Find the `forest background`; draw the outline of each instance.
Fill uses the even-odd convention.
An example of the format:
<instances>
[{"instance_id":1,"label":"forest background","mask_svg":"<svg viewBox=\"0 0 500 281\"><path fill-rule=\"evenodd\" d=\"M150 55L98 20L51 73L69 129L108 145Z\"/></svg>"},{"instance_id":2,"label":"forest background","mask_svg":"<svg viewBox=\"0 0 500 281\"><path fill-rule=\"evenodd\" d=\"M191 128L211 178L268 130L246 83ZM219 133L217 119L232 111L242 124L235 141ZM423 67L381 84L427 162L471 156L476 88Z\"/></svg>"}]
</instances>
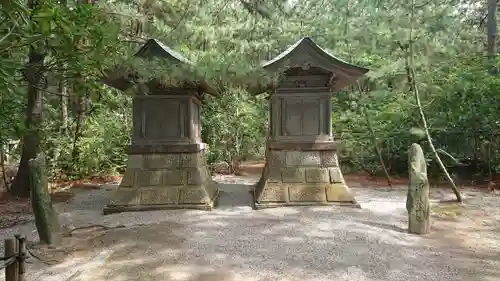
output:
<instances>
[{"instance_id":1,"label":"forest background","mask_svg":"<svg viewBox=\"0 0 500 281\"><path fill-rule=\"evenodd\" d=\"M404 176L407 171L407 150L412 141L424 144L430 166L429 173L436 178L442 175L428 144L415 96L416 87L432 141L449 171L464 180L492 181L500 170L500 95L500 78L497 74L496 47L496 1L420 0L405 1L301 0L288 1L238 0L175 0L171 1L133 0L104 1L4 0L0 5L0 132L2 181L8 183L18 173L9 189L17 196L28 196L28 161L42 150L47 154L51 181L70 180L119 174L125 167L131 132L131 92L121 92L104 85L101 80L106 70L128 61L148 39L156 38L197 64L199 72L220 89L220 97L205 99L202 115L202 139L208 144L207 159L210 164L227 163L231 171L237 171L241 161L264 158L268 117L266 95L252 96L241 87L261 62L272 58L304 36L309 36L318 44L339 58L371 70L360 83L344 89L332 99L335 138L342 141L343 149L340 158L344 172L362 172L374 176L383 175L384 165L390 176ZM144 67L143 75L165 75ZM9 171L8 166L19 162L19 172ZM22 145L12 145L21 140Z\"/></svg>"}]
</instances>

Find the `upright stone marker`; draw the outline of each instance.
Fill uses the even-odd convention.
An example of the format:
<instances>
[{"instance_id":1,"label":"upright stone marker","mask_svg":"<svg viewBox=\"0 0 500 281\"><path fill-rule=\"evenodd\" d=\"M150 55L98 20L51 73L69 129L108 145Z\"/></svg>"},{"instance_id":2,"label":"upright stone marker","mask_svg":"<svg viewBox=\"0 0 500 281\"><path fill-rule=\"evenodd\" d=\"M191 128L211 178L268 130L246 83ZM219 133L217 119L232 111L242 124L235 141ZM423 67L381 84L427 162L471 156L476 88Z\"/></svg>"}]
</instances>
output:
<instances>
[{"instance_id":1,"label":"upright stone marker","mask_svg":"<svg viewBox=\"0 0 500 281\"><path fill-rule=\"evenodd\" d=\"M187 81L181 85L166 85L160 81L151 81L139 88L139 92L133 97L133 123L132 142L128 149L128 163L125 173L116 193L110 204L103 209L105 214L116 212L145 210L189 208L211 210L218 192L207 166L205 158L205 145L201 139L200 116L201 98L204 93L215 94L215 90L205 82ZM136 55L143 57L160 57L175 65L193 65L191 62L157 40L152 39L147 42ZM131 86L131 82L121 77L114 79L107 79L105 83L121 90L125 90Z\"/></svg>"},{"instance_id":2,"label":"upright stone marker","mask_svg":"<svg viewBox=\"0 0 500 281\"><path fill-rule=\"evenodd\" d=\"M340 204L360 207L344 181L337 157L338 143L334 139L332 132L332 95L348 85L353 83L369 70L342 61L331 55L314 43L310 37L304 37L275 58L262 66L270 74L281 74L278 84L267 85L263 88L251 90L255 94L266 92L270 93L270 121L271 125L266 163L263 174L254 191L254 199L256 208L290 205L321 205Z\"/></svg>"},{"instance_id":3,"label":"upright stone marker","mask_svg":"<svg viewBox=\"0 0 500 281\"><path fill-rule=\"evenodd\" d=\"M415 234L426 234L430 232L430 217L429 188L429 183L427 177L427 165L423 151L420 145L413 143L410 148L408 157L409 167L409 182L406 206L409 218L408 227L408 232Z\"/></svg>"},{"instance_id":4,"label":"upright stone marker","mask_svg":"<svg viewBox=\"0 0 500 281\"><path fill-rule=\"evenodd\" d=\"M39 153L36 158L29 160L30 169L31 197L32 207L35 219L35 223L40 240L43 243L53 245L58 245L61 241L61 231L58 219L58 215L54 209L51 200L48 184L46 165L45 154L43 153Z\"/></svg>"}]
</instances>

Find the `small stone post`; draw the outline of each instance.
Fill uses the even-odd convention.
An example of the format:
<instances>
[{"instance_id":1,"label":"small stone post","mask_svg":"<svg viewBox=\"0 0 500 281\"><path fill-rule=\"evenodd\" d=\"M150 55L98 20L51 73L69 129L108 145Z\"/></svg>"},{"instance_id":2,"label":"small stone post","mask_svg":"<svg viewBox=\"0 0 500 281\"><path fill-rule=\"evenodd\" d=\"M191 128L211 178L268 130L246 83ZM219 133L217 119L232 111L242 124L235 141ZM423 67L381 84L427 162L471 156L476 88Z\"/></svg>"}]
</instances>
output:
<instances>
[{"instance_id":1,"label":"small stone post","mask_svg":"<svg viewBox=\"0 0 500 281\"><path fill-rule=\"evenodd\" d=\"M423 151L420 145L413 143L410 148L408 153L409 171L409 180L406 207L409 219L408 224L408 232L414 234L426 234L430 232L430 214L429 191L429 183L427 177L427 170L425 158Z\"/></svg>"},{"instance_id":2,"label":"small stone post","mask_svg":"<svg viewBox=\"0 0 500 281\"><path fill-rule=\"evenodd\" d=\"M4 254L5 258L15 257L18 253L17 248L17 244L15 239L5 239L4 242ZM5 280L8 281L18 281L18 269L19 263L15 260L14 262L9 265L5 267ZM6 259L9 260L11 259Z\"/></svg>"},{"instance_id":3,"label":"small stone post","mask_svg":"<svg viewBox=\"0 0 500 281\"><path fill-rule=\"evenodd\" d=\"M35 223L41 242L51 245L55 245L59 244L61 237L60 227L57 214L53 208L49 192L46 172L45 167L45 155L41 153L34 159L29 159L30 171L31 195L31 199L32 207L35 218Z\"/></svg>"}]
</instances>

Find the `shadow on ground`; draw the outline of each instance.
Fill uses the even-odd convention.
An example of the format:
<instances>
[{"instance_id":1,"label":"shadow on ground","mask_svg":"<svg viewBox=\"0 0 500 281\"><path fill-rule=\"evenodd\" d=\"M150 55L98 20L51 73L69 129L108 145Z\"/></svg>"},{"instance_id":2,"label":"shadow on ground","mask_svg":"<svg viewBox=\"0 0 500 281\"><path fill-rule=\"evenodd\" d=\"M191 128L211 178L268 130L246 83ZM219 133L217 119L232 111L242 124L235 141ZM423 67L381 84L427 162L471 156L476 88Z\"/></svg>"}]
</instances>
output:
<instances>
[{"instance_id":1,"label":"shadow on ground","mask_svg":"<svg viewBox=\"0 0 500 281\"><path fill-rule=\"evenodd\" d=\"M182 210L128 213L100 216L100 210L105 204L110 191L96 191L82 199L82 216L72 215L77 224L100 223L110 225L128 224L128 228L112 229L99 235L74 237L72 256L59 265L48 268L36 276L36 280L44 281L61 280L84 281L96 280L119 281L153 280L218 281L334 280L411 281L431 280L476 281L500 280L500 253L497 248L479 249L464 245L462 236L453 238L454 229L436 229L436 233L423 237L407 234L404 201L400 194L390 195L381 192L378 197L360 194L362 209L322 207L290 207L255 211L251 209L252 199L248 190L251 185L222 184L218 208L210 212Z\"/></svg>"},{"instance_id":2,"label":"shadow on ground","mask_svg":"<svg viewBox=\"0 0 500 281\"><path fill-rule=\"evenodd\" d=\"M219 196L216 208L219 209L226 209L236 207L253 207L253 200L249 192L253 189L253 185L249 184L218 184L219 190Z\"/></svg>"}]
</instances>

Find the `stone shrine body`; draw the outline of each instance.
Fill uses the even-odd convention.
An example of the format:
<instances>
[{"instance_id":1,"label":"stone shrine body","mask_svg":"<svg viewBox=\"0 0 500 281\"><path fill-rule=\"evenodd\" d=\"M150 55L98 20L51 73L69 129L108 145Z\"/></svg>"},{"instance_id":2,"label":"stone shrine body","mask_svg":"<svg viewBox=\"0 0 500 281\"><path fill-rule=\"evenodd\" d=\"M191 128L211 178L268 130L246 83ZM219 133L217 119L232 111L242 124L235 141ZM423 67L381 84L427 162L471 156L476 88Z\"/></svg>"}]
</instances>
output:
<instances>
[{"instance_id":1,"label":"stone shrine body","mask_svg":"<svg viewBox=\"0 0 500 281\"><path fill-rule=\"evenodd\" d=\"M189 208L211 210L218 193L217 187L212 179L205 160L205 145L201 139L200 116L201 98L204 93L215 94L215 90L205 82L186 81L183 85L170 86L150 80L136 92L133 98L133 128L131 144L128 148L128 160L127 167L122 180L111 202L104 209L104 214L126 211ZM162 58L175 65L191 66L192 63L157 40L151 39L139 51L136 56L149 58L154 57ZM115 77L106 80L106 84L121 90L125 90L131 87L131 81L122 77Z\"/></svg>"},{"instance_id":2,"label":"stone shrine body","mask_svg":"<svg viewBox=\"0 0 500 281\"><path fill-rule=\"evenodd\" d=\"M344 87L354 82L369 70L342 61L329 54L313 42L311 38L305 37L272 60L263 65L264 70L271 74L281 73L277 83L255 90L250 90L255 94L266 92L270 93L270 134L268 138L266 164L261 177L254 190L255 207L260 208L293 205L340 205L359 206L344 180L337 157L338 142L334 140L332 132L332 94L336 93Z\"/></svg>"}]
</instances>

